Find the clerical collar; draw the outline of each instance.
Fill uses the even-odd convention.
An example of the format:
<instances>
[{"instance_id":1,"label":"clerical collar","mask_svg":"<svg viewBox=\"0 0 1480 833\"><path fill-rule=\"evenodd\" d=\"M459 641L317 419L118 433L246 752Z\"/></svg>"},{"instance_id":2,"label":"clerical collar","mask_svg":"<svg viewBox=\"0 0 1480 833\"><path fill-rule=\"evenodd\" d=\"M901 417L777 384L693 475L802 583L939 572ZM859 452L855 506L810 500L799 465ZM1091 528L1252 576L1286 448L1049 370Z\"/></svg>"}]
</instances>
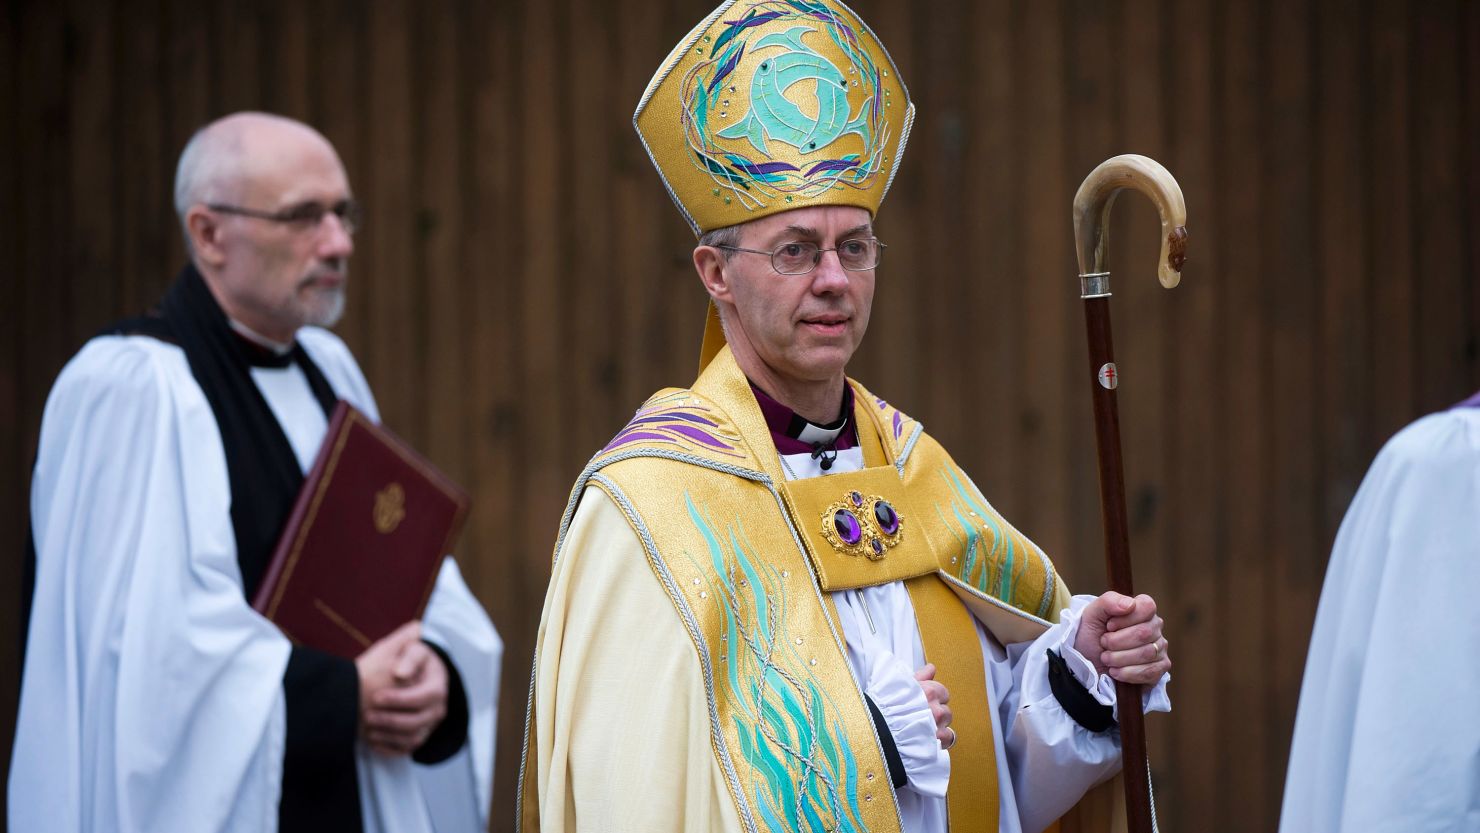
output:
<instances>
[{"instance_id":1,"label":"clerical collar","mask_svg":"<svg viewBox=\"0 0 1480 833\"><path fill-rule=\"evenodd\" d=\"M774 445L781 455L804 453L831 454L857 446L856 430L850 417L853 412L854 396L850 385L845 383L843 400L838 419L830 423L820 425L803 418L788 407L772 398L752 382L751 388L768 426Z\"/></svg>"},{"instance_id":2,"label":"clerical collar","mask_svg":"<svg viewBox=\"0 0 1480 833\"><path fill-rule=\"evenodd\" d=\"M268 338L234 319L228 318L228 322L236 337L242 353L253 367L286 368L292 363L293 343L284 344Z\"/></svg>"}]
</instances>

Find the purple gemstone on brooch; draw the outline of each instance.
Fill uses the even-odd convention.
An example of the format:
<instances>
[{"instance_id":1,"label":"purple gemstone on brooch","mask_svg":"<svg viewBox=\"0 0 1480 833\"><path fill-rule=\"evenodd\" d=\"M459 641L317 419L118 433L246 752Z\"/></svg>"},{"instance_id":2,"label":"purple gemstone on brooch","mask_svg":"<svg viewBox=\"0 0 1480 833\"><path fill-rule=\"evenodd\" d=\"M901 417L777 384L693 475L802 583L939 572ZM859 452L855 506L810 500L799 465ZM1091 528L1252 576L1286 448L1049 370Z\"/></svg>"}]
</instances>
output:
<instances>
[{"instance_id":1,"label":"purple gemstone on brooch","mask_svg":"<svg viewBox=\"0 0 1480 833\"><path fill-rule=\"evenodd\" d=\"M850 546L858 544L862 536L861 524L856 516L846 509L840 509L835 512L833 519L836 531L845 545Z\"/></svg>"},{"instance_id":2,"label":"purple gemstone on brooch","mask_svg":"<svg viewBox=\"0 0 1480 833\"><path fill-rule=\"evenodd\" d=\"M870 542L873 552L877 555L883 554L884 547L880 539L876 538L872 538Z\"/></svg>"},{"instance_id":3,"label":"purple gemstone on brooch","mask_svg":"<svg viewBox=\"0 0 1480 833\"><path fill-rule=\"evenodd\" d=\"M863 503L863 497L859 491L852 491L849 495L850 500L855 507L861 507Z\"/></svg>"},{"instance_id":4,"label":"purple gemstone on brooch","mask_svg":"<svg viewBox=\"0 0 1480 833\"><path fill-rule=\"evenodd\" d=\"M899 530L899 518L897 513L887 501L880 500L875 504L874 513L880 528L885 534L892 535Z\"/></svg>"}]
</instances>

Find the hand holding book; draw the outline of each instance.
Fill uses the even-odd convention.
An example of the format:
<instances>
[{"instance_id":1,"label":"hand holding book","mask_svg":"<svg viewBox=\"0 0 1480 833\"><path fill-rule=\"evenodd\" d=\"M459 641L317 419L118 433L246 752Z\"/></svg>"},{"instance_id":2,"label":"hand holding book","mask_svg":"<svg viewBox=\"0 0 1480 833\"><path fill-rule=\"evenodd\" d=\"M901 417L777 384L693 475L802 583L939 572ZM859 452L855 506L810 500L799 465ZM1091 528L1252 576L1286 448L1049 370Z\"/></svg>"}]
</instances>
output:
<instances>
[{"instance_id":1,"label":"hand holding book","mask_svg":"<svg viewBox=\"0 0 1480 833\"><path fill-rule=\"evenodd\" d=\"M451 551L469 506L466 493L401 440L341 400L334 412L319 455L304 483L253 605L295 642L355 660L383 638L420 619L446 554Z\"/></svg>"},{"instance_id":2,"label":"hand holding book","mask_svg":"<svg viewBox=\"0 0 1480 833\"><path fill-rule=\"evenodd\" d=\"M446 714L449 675L440 657L420 639L420 623L413 620L370 647L355 660L361 683L360 692L361 733L365 741L379 753L389 755L408 755L421 747Z\"/></svg>"}]
</instances>

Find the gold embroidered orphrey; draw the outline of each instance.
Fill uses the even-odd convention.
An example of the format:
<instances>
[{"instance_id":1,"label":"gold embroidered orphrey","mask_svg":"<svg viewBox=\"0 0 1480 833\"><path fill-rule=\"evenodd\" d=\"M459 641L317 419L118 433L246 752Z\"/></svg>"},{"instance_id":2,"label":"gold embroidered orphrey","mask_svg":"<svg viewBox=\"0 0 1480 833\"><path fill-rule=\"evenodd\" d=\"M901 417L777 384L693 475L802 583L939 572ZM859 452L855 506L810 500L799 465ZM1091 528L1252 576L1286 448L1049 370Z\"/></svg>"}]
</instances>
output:
<instances>
[{"instance_id":1,"label":"gold embroidered orphrey","mask_svg":"<svg viewBox=\"0 0 1480 833\"><path fill-rule=\"evenodd\" d=\"M884 559L889 550L902 542L904 534L904 518L889 501L878 495L866 496L856 490L850 490L843 498L827 507L821 518L821 534L833 548L847 555L863 556L875 561Z\"/></svg>"},{"instance_id":2,"label":"gold embroidered orphrey","mask_svg":"<svg viewBox=\"0 0 1480 833\"><path fill-rule=\"evenodd\" d=\"M389 534L395 531L405 516L405 495L403 487L399 483L393 482L377 492L373 512L373 519L376 530L382 534Z\"/></svg>"},{"instance_id":3,"label":"gold embroidered orphrey","mask_svg":"<svg viewBox=\"0 0 1480 833\"><path fill-rule=\"evenodd\" d=\"M789 833L832 827L871 833L899 833L902 822L877 734L848 663L831 592L901 581L910 595L925 655L952 694L960 743L953 748L947 811L953 833L996 831L999 810L992 705L976 621L1004 645L1036 639L1069 602L1068 590L1042 552L995 511L950 457L916 422L850 380L865 469L787 482L763 416L729 348L724 348L691 388L658 392L592 461L575 485L560 540L588 486L597 488L623 510L658 582L663 582L692 641L705 686L714 762L745 831ZM826 543L817 525L821 509L852 490L863 496L885 496L910 523L910 539L881 561L846 556ZM1095 789L1053 830L1063 833L1113 829L1117 785L1112 781ZM519 810L524 833L539 830L538 751L543 745L531 713ZM605 556L598 546L565 552L556 560L556 572L572 560Z\"/></svg>"}]
</instances>

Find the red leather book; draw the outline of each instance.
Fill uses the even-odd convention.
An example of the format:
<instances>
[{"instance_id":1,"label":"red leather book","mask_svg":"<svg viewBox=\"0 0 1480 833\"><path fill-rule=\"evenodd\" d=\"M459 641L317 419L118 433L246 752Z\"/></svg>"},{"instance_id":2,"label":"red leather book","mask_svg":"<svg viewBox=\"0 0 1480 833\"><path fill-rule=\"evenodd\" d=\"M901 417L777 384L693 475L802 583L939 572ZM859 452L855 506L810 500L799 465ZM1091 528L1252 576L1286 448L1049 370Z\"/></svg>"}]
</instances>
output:
<instances>
[{"instance_id":1,"label":"red leather book","mask_svg":"<svg viewBox=\"0 0 1480 833\"><path fill-rule=\"evenodd\" d=\"M465 492L413 449L344 401L338 402L316 461L306 478L253 603L254 608L275 623L292 641L352 659L407 621L421 617L446 553L450 553L470 504Z\"/></svg>"}]
</instances>

